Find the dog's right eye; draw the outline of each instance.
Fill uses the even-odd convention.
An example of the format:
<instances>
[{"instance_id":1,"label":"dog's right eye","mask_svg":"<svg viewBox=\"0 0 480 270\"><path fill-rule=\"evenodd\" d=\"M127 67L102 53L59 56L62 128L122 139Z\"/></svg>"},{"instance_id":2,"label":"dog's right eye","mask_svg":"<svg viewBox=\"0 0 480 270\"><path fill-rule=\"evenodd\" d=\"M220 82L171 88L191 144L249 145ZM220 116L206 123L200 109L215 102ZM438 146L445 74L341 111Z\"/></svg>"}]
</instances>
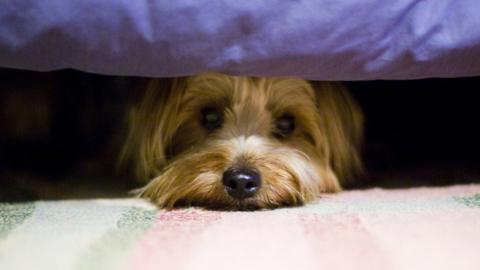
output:
<instances>
[{"instance_id":1,"label":"dog's right eye","mask_svg":"<svg viewBox=\"0 0 480 270\"><path fill-rule=\"evenodd\" d=\"M284 114L284 115L277 119L276 125L276 129L274 132L274 136L278 138L285 138L287 137L294 131L295 127L295 117L292 115L288 114Z\"/></svg>"},{"instance_id":2,"label":"dog's right eye","mask_svg":"<svg viewBox=\"0 0 480 270\"><path fill-rule=\"evenodd\" d=\"M223 120L223 116L221 112L218 108L207 107L207 108L202 109L201 114L201 123L203 127L209 131L213 131L213 130L218 128L222 126Z\"/></svg>"}]
</instances>

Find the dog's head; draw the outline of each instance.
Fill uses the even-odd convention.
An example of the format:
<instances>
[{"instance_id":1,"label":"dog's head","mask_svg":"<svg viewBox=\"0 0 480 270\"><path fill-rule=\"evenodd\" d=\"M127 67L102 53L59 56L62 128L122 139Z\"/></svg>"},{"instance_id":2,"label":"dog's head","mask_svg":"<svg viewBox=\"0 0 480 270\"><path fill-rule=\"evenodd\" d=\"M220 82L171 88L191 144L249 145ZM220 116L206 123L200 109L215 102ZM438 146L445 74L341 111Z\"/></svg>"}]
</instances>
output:
<instances>
[{"instance_id":1,"label":"dog's head","mask_svg":"<svg viewBox=\"0 0 480 270\"><path fill-rule=\"evenodd\" d=\"M351 178L361 167L357 150L362 134L362 116L357 106L340 85L332 83L312 83L296 78L261 78L229 76L215 73L208 73L190 77L165 80L161 79L151 81L141 102L133 110L130 116L130 132L124 150L124 158L133 160L136 165L137 176L149 182L140 191L141 197L147 197L159 206L170 208L176 206L193 205L211 208L243 209L271 208L280 206L297 205L313 200L323 192L333 192L341 189L341 182Z\"/></svg>"}]
</instances>

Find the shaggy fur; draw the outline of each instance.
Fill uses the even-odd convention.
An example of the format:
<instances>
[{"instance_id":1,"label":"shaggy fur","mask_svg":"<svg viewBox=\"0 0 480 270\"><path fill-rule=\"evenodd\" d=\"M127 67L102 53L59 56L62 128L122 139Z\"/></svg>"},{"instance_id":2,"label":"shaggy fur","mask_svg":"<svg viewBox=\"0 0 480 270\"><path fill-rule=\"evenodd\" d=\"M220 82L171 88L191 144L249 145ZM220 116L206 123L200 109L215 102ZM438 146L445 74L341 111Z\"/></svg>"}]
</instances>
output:
<instances>
[{"instance_id":1,"label":"shaggy fur","mask_svg":"<svg viewBox=\"0 0 480 270\"><path fill-rule=\"evenodd\" d=\"M142 99L133 109L130 115L130 127L122 158L134 162L137 177L147 183L139 192L140 196L148 198L159 206L167 208L189 205L226 209L254 209L298 205L315 200L324 192L339 192L342 185L362 171L358 150L362 137L362 115L357 105L339 83L311 82L296 78L269 78L239 77L213 73L208 73L195 76L171 79L155 79L150 82ZM227 169L240 166L252 168L260 173L262 181L261 189L253 197L239 200L228 195L222 183L222 175ZM221 113L222 121L220 126L212 130L206 129L202 124L202 111L206 108L213 108ZM294 120L294 130L286 136L279 135L277 122L286 115Z\"/></svg>"}]
</instances>

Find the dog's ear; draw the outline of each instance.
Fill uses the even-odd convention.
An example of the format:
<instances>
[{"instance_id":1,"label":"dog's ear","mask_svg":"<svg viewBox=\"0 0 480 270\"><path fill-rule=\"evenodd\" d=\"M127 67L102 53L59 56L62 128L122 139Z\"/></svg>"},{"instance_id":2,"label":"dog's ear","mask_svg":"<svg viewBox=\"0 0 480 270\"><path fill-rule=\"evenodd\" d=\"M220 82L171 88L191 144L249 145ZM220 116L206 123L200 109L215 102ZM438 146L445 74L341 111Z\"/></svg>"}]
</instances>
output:
<instances>
[{"instance_id":1,"label":"dog's ear","mask_svg":"<svg viewBox=\"0 0 480 270\"><path fill-rule=\"evenodd\" d=\"M313 82L320 119L320 127L326 139L321 147L323 148L332 168L343 185L349 182L363 174L363 167L360 156L360 150L363 139L363 115L359 106L341 83L333 82Z\"/></svg>"},{"instance_id":2,"label":"dog's ear","mask_svg":"<svg viewBox=\"0 0 480 270\"><path fill-rule=\"evenodd\" d=\"M128 117L128 135L124 145L120 159L120 164L130 163L134 167L136 177L142 181L148 181L153 177L158 175L166 164L169 144L178 127L176 119L181 105L181 98L185 90L185 78L176 78L174 79L153 79L148 82L142 97L131 107Z\"/></svg>"}]
</instances>

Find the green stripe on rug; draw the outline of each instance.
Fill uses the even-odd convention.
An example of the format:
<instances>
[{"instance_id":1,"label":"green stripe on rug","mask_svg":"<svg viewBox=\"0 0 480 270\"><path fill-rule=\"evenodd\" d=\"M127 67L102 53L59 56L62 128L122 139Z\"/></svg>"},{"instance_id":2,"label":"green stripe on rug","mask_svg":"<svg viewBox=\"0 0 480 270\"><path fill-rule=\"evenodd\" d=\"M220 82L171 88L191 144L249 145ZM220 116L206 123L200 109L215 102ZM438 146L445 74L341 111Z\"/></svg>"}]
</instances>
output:
<instances>
[{"instance_id":1,"label":"green stripe on rug","mask_svg":"<svg viewBox=\"0 0 480 270\"><path fill-rule=\"evenodd\" d=\"M468 206L469 207L480 207L480 193L478 193L470 197L454 197L455 201L456 201L463 204Z\"/></svg>"},{"instance_id":2,"label":"green stripe on rug","mask_svg":"<svg viewBox=\"0 0 480 270\"><path fill-rule=\"evenodd\" d=\"M121 269L128 252L135 242L150 228L154 221L156 216L156 210L148 210L137 207L129 207L122 215L117 222L116 227L108 231L91 245L85 253L80 256L75 268L79 270L108 269Z\"/></svg>"},{"instance_id":3,"label":"green stripe on rug","mask_svg":"<svg viewBox=\"0 0 480 270\"><path fill-rule=\"evenodd\" d=\"M19 225L21 225L27 218L31 216L35 208L34 203L24 203L16 204L4 203L0 203L0 240L6 237L10 232L12 230Z\"/></svg>"}]
</instances>

